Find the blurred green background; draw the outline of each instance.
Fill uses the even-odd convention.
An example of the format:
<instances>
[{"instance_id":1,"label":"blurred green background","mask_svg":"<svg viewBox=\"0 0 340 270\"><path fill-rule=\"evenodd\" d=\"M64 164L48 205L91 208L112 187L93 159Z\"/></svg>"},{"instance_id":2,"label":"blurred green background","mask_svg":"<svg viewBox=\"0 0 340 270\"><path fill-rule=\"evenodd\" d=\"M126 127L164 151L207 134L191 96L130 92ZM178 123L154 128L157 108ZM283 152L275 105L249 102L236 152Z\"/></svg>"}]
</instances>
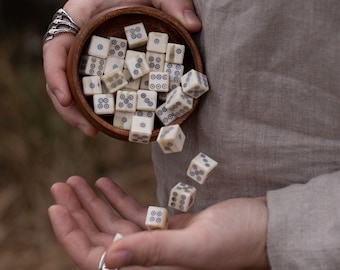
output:
<instances>
[{"instance_id":1,"label":"blurred green background","mask_svg":"<svg viewBox=\"0 0 340 270\"><path fill-rule=\"evenodd\" d=\"M77 174L86 178L91 185L101 176L107 176L115 180L128 192L146 206L155 202L155 183L150 154L150 145L133 144L116 140L102 134L92 138L88 138L64 122L54 109L45 91L45 81L42 68L41 39L55 11L64 5L64 1L54 0L23 0L21 1L0 1L0 12L0 131L0 270L32 270L64 270L75 269L74 264L56 241L47 214L47 209L53 202L50 193L50 187L54 182L66 180L69 176Z\"/></svg>"}]
</instances>

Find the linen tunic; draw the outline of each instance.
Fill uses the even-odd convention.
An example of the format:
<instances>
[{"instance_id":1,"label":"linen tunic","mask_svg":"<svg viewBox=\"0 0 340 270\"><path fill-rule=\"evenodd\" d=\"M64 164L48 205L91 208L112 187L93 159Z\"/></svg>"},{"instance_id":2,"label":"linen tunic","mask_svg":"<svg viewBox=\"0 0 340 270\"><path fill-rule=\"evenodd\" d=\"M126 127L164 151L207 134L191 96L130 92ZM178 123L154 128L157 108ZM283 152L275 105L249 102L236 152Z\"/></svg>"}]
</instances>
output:
<instances>
[{"instance_id":1,"label":"linen tunic","mask_svg":"<svg viewBox=\"0 0 340 270\"><path fill-rule=\"evenodd\" d=\"M158 194L161 205L167 205L170 190L179 180L197 187L197 196L191 211L196 212L229 198L267 196L269 213L267 241L268 253L272 269L340 269L340 172L340 82L340 1L336 0L278 0L272 1L250 0L195 0L194 4L203 24L202 31L195 35L204 63L205 70L210 86L210 91L202 97L198 109L182 126L187 138L182 152L164 155L156 144L153 145L153 158L158 184ZM219 163L204 185L200 185L185 175L191 159L200 152L204 152Z\"/></svg>"}]
</instances>

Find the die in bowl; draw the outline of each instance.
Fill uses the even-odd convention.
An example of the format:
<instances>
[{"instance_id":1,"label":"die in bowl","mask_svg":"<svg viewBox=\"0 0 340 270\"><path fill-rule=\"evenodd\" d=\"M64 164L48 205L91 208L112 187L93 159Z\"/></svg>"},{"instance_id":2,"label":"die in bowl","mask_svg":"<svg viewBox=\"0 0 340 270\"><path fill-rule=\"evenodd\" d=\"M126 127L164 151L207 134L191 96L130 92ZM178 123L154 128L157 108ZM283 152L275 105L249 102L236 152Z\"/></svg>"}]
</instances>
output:
<instances>
[{"instance_id":1,"label":"die in bowl","mask_svg":"<svg viewBox=\"0 0 340 270\"><path fill-rule=\"evenodd\" d=\"M106 37L111 36L121 38L125 38L124 27L138 23L143 23L147 32L161 32L169 34L169 42L185 45L185 54L183 62L184 68L184 72L194 69L203 73L203 65L199 51L192 37L182 25L175 19L154 8L141 6L135 6L131 7L125 7L117 9L110 9L94 17L85 25L80 30L76 36L69 52L67 66L67 73L68 81L72 95L76 105L85 118L100 131L110 136L121 140L128 141L130 131L113 126L111 116L104 116L96 114L94 111L92 98L84 95L82 84L82 79L79 73L79 67L82 55L84 55L90 39L94 35ZM199 99L195 99L191 110L172 122L172 124L182 124L192 113L198 105ZM156 119L150 141L154 141L157 137L159 131L163 124ZM133 50L145 52L145 45Z\"/></svg>"}]
</instances>

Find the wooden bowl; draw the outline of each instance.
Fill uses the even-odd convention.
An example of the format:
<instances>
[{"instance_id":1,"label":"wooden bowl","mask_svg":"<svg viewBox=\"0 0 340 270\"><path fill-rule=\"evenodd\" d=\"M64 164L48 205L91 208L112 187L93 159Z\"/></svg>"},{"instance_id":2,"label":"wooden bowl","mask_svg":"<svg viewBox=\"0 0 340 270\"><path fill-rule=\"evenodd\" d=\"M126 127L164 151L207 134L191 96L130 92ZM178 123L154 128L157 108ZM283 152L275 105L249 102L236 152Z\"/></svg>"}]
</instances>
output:
<instances>
[{"instance_id":1,"label":"wooden bowl","mask_svg":"<svg viewBox=\"0 0 340 270\"><path fill-rule=\"evenodd\" d=\"M110 9L94 17L85 25L80 30L76 36L69 52L67 66L67 72L68 82L76 105L80 111L89 122L100 131L110 136L121 140L128 141L129 131L115 127L112 123L112 117L101 116L94 113L92 101L92 97L88 97L83 94L81 75L79 75L79 62L92 35L107 36L112 36L125 38L124 27L136 23L143 22L147 32L155 31L168 33L170 42L182 44L186 46L185 56L183 64L185 68L184 73L193 68L203 73L203 65L199 51L191 36L183 26L175 19L154 8L141 6L134 6L132 7L125 7L117 9ZM173 121L172 124L181 124L189 117L198 105L199 99L194 99L193 107L191 111ZM155 126L151 138L151 142L156 139L162 124L155 115ZM133 50L145 51L145 45L144 48L138 48Z\"/></svg>"}]
</instances>

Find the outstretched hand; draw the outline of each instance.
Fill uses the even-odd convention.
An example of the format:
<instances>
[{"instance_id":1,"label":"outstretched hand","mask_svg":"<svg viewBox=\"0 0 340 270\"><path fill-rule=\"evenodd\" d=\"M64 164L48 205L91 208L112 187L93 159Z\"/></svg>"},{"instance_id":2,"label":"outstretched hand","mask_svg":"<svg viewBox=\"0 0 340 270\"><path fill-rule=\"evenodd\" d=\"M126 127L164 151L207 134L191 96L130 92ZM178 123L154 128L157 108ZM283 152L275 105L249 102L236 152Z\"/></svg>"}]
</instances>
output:
<instances>
[{"instance_id":1,"label":"outstretched hand","mask_svg":"<svg viewBox=\"0 0 340 270\"><path fill-rule=\"evenodd\" d=\"M51 191L56 203L49 208L49 214L52 225L57 238L63 247L80 269L87 270L97 269L99 260L104 251L109 247L116 233L121 233L125 235L143 230L143 217L145 210L137 203L123 192L111 181L107 179L101 179L97 181L97 186L111 200L111 203L117 211L125 209L123 213L127 219L122 219L115 214L104 201L100 199L82 177L75 176L70 178L64 183L57 183L52 186Z\"/></svg>"},{"instance_id":2,"label":"outstretched hand","mask_svg":"<svg viewBox=\"0 0 340 270\"><path fill-rule=\"evenodd\" d=\"M172 221L179 222L179 226L173 222L168 231L139 232L128 236L111 245L107 251L106 260L106 265L111 268L139 265L143 266L167 266L171 265L177 269L268 269L269 265L266 253L266 236L267 214L265 199L232 199L215 205L198 214L192 215L184 220Z\"/></svg>"},{"instance_id":3,"label":"outstretched hand","mask_svg":"<svg viewBox=\"0 0 340 270\"><path fill-rule=\"evenodd\" d=\"M267 212L265 199L233 199L215 205L197 214L182 214L169 217L169 229L165 231L147 231L144 224L147 210L107 178L102 178L97 181L96 186L103 194L109 205L97 196L84 179L77 177L71 177L64 183L57 183L52 186L52 193L57 204L50 207L49 213L53 228L58 240L76 264L83 270L97 269L101 254L106 251L105 264L110 268L122 267L130 269L167 269L243 269L248 267L252 269L268 269L268 263L266 253L266 234ZM113 237L117 232L124 234L124 238L112 244Z\"/></svg>"},{"instance_id":4,"label":"outstretched hand","mask_svg":"<svg viewBox=\"0 0 340 270\"><path fill-rule=\"evenodd\" d=\"M44 70L46 81L46 90L56 109L66 122L82 131L85 134L89 136L95 136L98 132L80 113L73 102L70 90L68 85L66 73L67 56L74 38L73 34L63 34L56 37L44 44L43 49ZM80 28L93 16L107 9L121 6L136 5L140 5L153 6L176 18L190 31L200 31L201 24L195 13L192 0L174 0L170 1L164 0L128 0L124 1L116 0L100 0L96 1L70 0L65 3L64 8L70 15Z\"/></svg>"}]
</instances>

